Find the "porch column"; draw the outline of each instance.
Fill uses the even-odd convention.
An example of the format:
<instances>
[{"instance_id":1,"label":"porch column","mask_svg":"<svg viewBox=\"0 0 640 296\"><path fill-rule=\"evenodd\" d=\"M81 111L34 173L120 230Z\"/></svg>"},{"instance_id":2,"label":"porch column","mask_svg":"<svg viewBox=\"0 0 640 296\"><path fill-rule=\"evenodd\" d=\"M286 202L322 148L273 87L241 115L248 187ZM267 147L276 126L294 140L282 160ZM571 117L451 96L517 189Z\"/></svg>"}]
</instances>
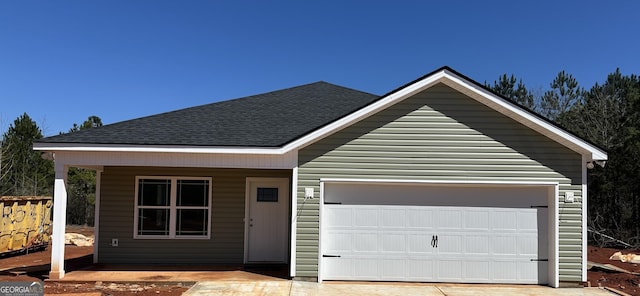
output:
<instances>
[{"instance_id":1,"label":"porch column","mask_svg":"<svg viewBox=\"0 0 640 296\"><path fill-rule=\"evenodd\" d=\"M66 184L68 169L64 164L57 161L55 161L55 178L53 204L53 219L51 251L51 270L49 276L50 279L59 279L63 278L65 273L64 268L65 235L67 198Z\"/></svg>"},{"instance_id":2,"label":"porch column","mask_svg":"<svg viewBox=\"0 0 640 296\"><path fill-rule=\"evenodd\" d=\"M94 244L93 263L98 263L98 254L99 228L100 206L101 200L100 196L101 188L101 176L103 169L96 169L96 176L95 180L96 188L95 194L94 213Z\"/></svg>"}]
</instances>

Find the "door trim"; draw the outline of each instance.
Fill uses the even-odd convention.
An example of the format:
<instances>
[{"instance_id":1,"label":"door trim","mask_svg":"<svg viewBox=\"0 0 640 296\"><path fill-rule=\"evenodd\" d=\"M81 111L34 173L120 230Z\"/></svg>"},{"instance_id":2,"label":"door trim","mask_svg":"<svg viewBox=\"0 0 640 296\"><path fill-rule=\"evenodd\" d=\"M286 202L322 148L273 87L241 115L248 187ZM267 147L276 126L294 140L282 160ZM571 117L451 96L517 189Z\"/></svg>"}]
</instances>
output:
<instances>
[{"instance_id":1,"label":"door trim","mask_svg":"<svg viewBox=\"0 0 640 296\"><path fill-rule=\"evenodd\" d=\"M275 184L282 185L287 191L284 195L286 199L287 209L286 213L287 215L286 223L282 223L285 228L286 235L283 238L283 244L287 249L284 257L285 263L289 263L290 258L289 249L290 245L289 240L291 235L290 230L290 220L291 196L290 192L291 188L289 181L289 178L271 177L246 177L245 198L245 205L244 226L244 254L243 263L249 263L249 243L250 237L249 233L250 221L249 221L251 206L251 188L253 183L264 182L269 182Z\"/></svg>"}]
</instances>

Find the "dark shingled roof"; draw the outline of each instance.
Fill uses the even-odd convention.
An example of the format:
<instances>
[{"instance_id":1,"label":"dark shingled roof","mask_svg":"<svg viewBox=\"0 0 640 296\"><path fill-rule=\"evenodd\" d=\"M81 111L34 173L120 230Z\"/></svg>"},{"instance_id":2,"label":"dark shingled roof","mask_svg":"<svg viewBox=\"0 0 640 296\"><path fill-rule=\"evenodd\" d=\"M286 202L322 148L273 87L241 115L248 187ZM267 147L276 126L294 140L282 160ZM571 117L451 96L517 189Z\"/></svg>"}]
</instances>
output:
<instances>
[{"instance_id":1,"label":"dark shingled roof","mask_svg":"<svg viewBox=\"0 0 640 296\"><path fill-rule=\"evenodd\" d=\"M101 144L147 145L221 146L252 147L280 147L353 112L380 98L379 96L323 82L318 82L305 85L248 97L199 106L126 121L71 133L39 139L38 143Z\"/></svg>"}]
</instances>

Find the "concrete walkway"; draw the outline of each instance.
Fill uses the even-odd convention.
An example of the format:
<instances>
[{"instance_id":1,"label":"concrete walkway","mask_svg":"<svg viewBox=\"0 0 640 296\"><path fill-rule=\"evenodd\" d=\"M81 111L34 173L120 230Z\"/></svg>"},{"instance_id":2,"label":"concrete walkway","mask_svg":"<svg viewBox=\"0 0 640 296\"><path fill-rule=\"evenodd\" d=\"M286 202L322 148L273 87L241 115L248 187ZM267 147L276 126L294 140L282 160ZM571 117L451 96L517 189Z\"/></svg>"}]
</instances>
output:
<instances>
[{"instance_id":1,"label":"concrete walkway","mask_svg":"<svg viewBox=\"0 0 640 296\"><path fill-rule=\"evenodd\" d=\"M503 295L525 295L529 296L558 295L576 296L581 295L613 295L607 291L597 288L568 288L556 289L542 286L490 285L421 284L403 283L356 283L334 282L320 284L311 282L291 281L258 281L254 282L230 281L201 281L182 295L189 296L220 295L232 296L249 295L288 295L305 296L309 295L328 296L371 295L380 295L388 296L392 295L405 296L415 295L432 296Z\"/></svg>"}]
</instances>

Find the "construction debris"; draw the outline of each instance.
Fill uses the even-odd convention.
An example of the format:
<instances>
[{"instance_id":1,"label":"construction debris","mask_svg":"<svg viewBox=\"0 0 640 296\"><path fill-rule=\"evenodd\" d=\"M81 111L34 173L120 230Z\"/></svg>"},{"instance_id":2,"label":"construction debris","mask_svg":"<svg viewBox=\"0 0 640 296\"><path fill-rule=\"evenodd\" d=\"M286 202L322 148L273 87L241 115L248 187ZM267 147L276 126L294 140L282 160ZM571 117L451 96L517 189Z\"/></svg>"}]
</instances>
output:
<instances>
[{"instance_id":1,"label":"construction debris","mask_svg":"<svg viewBox=\"0 0 640 296\"><path fill-rule=\"evenodd\" d=\"M65 233L65 244L68 245L74 245L82 247L85 246L92 246L94 242L94 238L92 236L90 237L85 236L81 234L75 233Z\"/></svg>"},{"instance_id":2,"label":"construction debris","mask_svg":"<svg viewBox=\"0 0 640 296\"><path fill-rule=\"evenodd\" d=\"M640 275L640 273L634 272L615 266L611 264L603 264L590 261L588 261L587 264L587 269L592 270L600 270L608 272L617 272L631 274L636 275Z\"/></svg>"},{"instance_id":3,"label":"construction debris","mask_svg":"<svg viewBox=\"0 0 640 296\"><path fill-rule=\"evenodd\" d=\"M640 264L640 255L633 254L631 253L624 255L619 251L613 254L609 259L618 261L632 263L636 264Z\"/></svg>"}]
</instances>

